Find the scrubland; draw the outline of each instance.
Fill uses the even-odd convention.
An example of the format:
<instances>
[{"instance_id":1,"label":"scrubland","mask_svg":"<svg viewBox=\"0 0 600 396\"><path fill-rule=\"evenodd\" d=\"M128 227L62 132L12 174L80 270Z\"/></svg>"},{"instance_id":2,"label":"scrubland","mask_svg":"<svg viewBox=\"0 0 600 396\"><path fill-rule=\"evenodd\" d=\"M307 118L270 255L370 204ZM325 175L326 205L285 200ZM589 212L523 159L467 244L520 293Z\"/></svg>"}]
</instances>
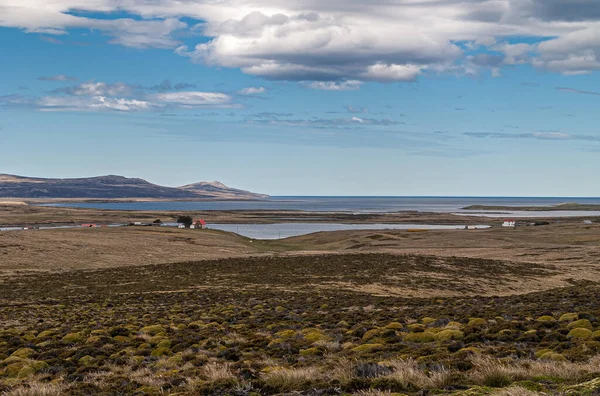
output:
<instances>
[{"instance_id":1,"label":"scrubland","mask_svg":"<svg viewBox=\"0 0 600 396\"><path fill-rule=\"evenodd\" d=\"M600 286L595 282L572 279L559 286L539 287L543 278L555 278L565 270L560 265L420 254L364 253L339 252L335 254L278 254L165 264L15 273L0 277L0 395L340 395L416 395L437 394L460 395L595 395L600 389ZM535 285L527 292L528 281Z\"/></svg>"}]
</instances>

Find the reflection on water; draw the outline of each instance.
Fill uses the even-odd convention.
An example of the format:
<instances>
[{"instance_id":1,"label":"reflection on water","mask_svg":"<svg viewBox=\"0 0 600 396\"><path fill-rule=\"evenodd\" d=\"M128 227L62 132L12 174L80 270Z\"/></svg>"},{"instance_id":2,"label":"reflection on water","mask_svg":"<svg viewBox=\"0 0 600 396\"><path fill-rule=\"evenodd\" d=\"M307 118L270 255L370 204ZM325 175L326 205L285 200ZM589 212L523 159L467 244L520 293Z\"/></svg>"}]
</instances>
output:
<instances>
[{"instance_id":1,"label":"reflection on water","mask_svg":"<svg viewBox=\"0 0 600 396\"><path fill-rule=\"evenodd\" d=\"M382 230L389 229L406 230L410 229L421 230L453 230L464 229L466 225L445 225L389 224L353 224L319 223L278 223L274 224L209 224L208 228L231 232L254 239L277 239L303 235L317 232L328 231L359 230ZM490 228L487 225L480 225L476 228L481 229Z\"/></svg>"}]
</instances>

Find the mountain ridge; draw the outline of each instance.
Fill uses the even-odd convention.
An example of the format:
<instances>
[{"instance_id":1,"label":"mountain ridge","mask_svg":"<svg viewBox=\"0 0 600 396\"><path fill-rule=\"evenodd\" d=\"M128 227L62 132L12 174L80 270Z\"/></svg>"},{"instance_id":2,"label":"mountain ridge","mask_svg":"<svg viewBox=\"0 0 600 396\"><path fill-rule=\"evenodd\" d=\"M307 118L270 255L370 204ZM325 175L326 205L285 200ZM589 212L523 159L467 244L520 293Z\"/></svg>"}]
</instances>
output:
<instances>
[{"instance_id":1,"label":"mountain ridge","mask_svg":"<svg viewBox=\"0 0 600 396\"><path fill-rule=\"evenodd\" d=\"M80 198L111 199L134 198L181 199L256 199L266 198L269 196L229 187L219 182L201 182L178 187L167 187L152 183L140 178L129 178L118 175L110 175L81 178L45 178L21 176L9 174L0 174L0 197L5 198L68 198L73 199Z\"/></svg>"}]
</instances>

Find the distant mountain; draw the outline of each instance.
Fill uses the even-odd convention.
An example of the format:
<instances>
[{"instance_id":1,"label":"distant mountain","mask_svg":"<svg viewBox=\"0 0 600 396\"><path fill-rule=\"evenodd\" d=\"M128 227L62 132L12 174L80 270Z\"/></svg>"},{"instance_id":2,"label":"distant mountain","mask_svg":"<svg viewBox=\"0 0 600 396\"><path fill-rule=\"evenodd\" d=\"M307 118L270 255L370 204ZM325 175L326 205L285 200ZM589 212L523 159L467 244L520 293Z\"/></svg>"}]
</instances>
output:
<instances>
[{"instance_id":1,"label":"distant mountain","mask_svg":"<svg viewBox=\"0 0 600 396\"><path fill-rule=\"evenodd\" d=\"M88 198L105 199L128 198L191 199L256 199L268 197L266 195L253 193L228 187L219 182L194 184L177 188L167 187L154 184L142 179L111 175L98 177L65 179L35 178L4 174L0 174L0 197L23 198Z\"/></svg>"},{"instance_id":2,"label":"distant mountain","mask_svg":"<svg viewBox=\"0 0 600 396\"><path fill-rule=\"evenodd\" d=\"M231 188L217 181L213 182L201 182L179 187L180 190L201 194L212 194L217 197L226 199L242 197L261 198L267 198L268 195L254 193L242 190Z\"/></svg>"}]
</instances>

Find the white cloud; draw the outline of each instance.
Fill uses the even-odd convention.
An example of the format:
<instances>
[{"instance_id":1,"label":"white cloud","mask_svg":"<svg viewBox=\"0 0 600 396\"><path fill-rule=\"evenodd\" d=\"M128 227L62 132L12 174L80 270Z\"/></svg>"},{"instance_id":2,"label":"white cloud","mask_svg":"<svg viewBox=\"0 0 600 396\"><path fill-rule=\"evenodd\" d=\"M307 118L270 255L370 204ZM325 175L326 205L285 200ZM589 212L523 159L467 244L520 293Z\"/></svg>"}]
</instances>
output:
<instances>
[{"instance_id":1,"label":"white cloud","mask_svg":"<svg viewBox=\"0 0 600 396\"><path fill-rule=\"evenodd\" d=\"M61 90L74 95L101 96L107 96L105 95L114 96L127 96L131 95L134 89L132 86L120 82L112 84L108 84L103 82L91 82L87 83L84 83L74 87L71 87Z\"/></svg>"},{"instance_id":2,"label":"white cloud","mask_svg":"<svg viewBox=\"0 0 600 396\"><path fill-rule=\"evenodd\" d=\"M304 85L312 89L318 90L339 91L345 91L358 90L363 83L362 81L354 80L349 80L347 81L336 82L332 81L324 81L303 82L303 86Z\"/></svg>"},{"instance_id":3,"label":"white cloud","mask_svg":"<svg viewBox=\"0 0 600 396\"><path fill-rule=\"evenodd\" d=\"M469 51L480 47L491 48L506 55L502 65L530 63L539 68L565 74L582 74L600 70L600 7L597 0L400 0L329 0L161 0L3 0L0 6L0 25L48 35L66 34L72 27L98 30L111 37L110 43L137 48L177 48L176 53L209 65L241 69L244 73L271 79L324 82L315 84L316 89L336 89L343 86L337 81L410 81L425 73L453 72L462 67L469 74L483 68L493 69L501 66L471 65L467 57ZM176 33L182 30L199 32L210 39L198 39L199 44L190 48L180 46ZM135 18L110 17L110 12L131 13ZM194 26L182 22L183 17L203 22ZM108 18L96 18L96 13L107 13ZM531 45L531 38L547 41ZM507 40L511 37L511 44L495 44Z\"/></svg>"},{"instance_id":4,"label":"white cloud","mask_svg":"<svg viewBox=\"0 0 600 396\"><path fill-rule=\"evenodd\" d=\"M232 107L232 97L226 94L221 93L188 91L189 92L178 92L160 93L149 96L158 102L174 104L186 107Z\"/></svg>"},{"instance_id":5,"label":"white cloud","mask_svg":"<svg viewBox=\"0 0 600 396\"><path fill-rule=\"evenodd\" d=\"M74 81L78 79L75 77L64 75L55 75L53 76L43 76L38 78L38 80L42 81L53 82L59 82Z\"/></svg>"},{"instance_id":6,"label":"white cloud","mask_svg":"<svg viewBox=\"0 0 600 396\"><path fill-rule=\"evenodd\" d=\"M152 103L145 101L133 99L116 98L112 98L101 96L84 97L68 96L47 96L39 99L34 103L38 108L43 111L120 111L124 112L145 111L156 108L163 107L160 104Z\"/></svg>"},{"instance_id":7,"label":"white cloud","mask_svg":"<svg viewBox=\"0 0 600 396\"><path fill-rule=\"evenodd\" d=\"M549 139L553 140L558 139L569 139L573 137L569 134L560 132L537 132L533 133L534 138L545 139Z\"/></svg>"},{"instance_id":8,"label":"white cloud","mask_svg":"<svg viewBox=\"0 0 600 396\"><path fill-rule=\"evenodd\" d=\"M256 95L263 94L267 92L267 88L260 86L262 87L250 87L244 88L238 91L238 94L247 96L252 95Z\"/></svg>"},{"instance_id":9,"label":"white cloud","mask_svg":"<svg viewBox=\"0 0 600 396\"><path fill-rule=\"evenodd\" d=\"M166 82L156 86L146 87L121 83L89 82L52 91L50 95L38 97L27 97L19 95L0 96L0 107L12 107L31 108L42 111L119 111L123 112L152 111L171 109L218 108L236 108L241 106L233 102L233 98L229 95L217 92L181 91L165 91L153 93L157 87L174 89L191 85L183 83L172 85Z\"/></svg>"}]
</instances>

